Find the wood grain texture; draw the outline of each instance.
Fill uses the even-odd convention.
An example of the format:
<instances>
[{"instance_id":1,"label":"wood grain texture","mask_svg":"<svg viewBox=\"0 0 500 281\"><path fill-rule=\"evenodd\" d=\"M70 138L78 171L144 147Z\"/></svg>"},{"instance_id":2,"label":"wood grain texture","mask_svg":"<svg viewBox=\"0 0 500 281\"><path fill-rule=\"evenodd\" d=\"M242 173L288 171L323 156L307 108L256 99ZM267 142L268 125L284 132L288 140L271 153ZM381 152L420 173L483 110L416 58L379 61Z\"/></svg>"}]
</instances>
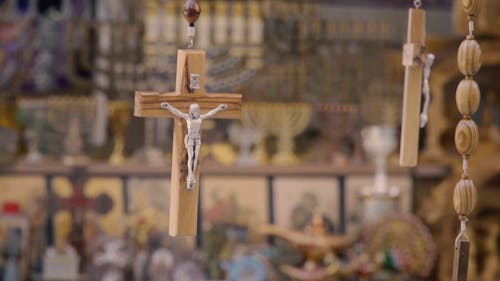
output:
<instances>
[{"instance_id":1,"label":"wood grain texture","mask_svg":"<svg viewBox=\"0 0 500 281\"><path fill-rule=\"evenodd\" d=\"M480 90L478 84L472 79L467 78L462 80L459 84L457 88L456 95L456 101L457 107L462 115L469 117L476 112L479 106L480 102Z\"/></svg>"},{"instance_id":2,"label":"wood grain texture","mask_svg":"<svg viewBox=\"0 0 500 281\"><path fill-rule=\"evenodd\" d=\"M457 184L454 189L453 202L454 208L458 215L468 216L474 209L476 204L477 198L477 191L472 180L470 179L461 179Z\"/></svg>"},{"instance_id":3,"label":"wood grain texture","mask_svg":"<svg viewBox=\"0 0 500 281\"><path fill-rule=\"evenodd\" d=\"M198 168L195 176L197 181L193 189L189 190L186 188L187 166L187 152L184 145L184 137L187 132L185 121L179 118L174 118L174 133L172 159L170 210L169 231L169 235L174 236L194 236L197 232L199 189L199 177L200 169Z\"/></svg>"},{"instance_id":4,"label":"wood grain texture","mask_svg":"<svg viewBox=\"0 0 500 281\"><path fill-rule=\"evenodd\" d=\"M179 51L178 49L177 64L176 89L175 93L186 94L201 94L205 93L205 51L201 50L187 49L188 50L180 49ZM189 89L190 74L198 74L200 78L199 84L200 88L196 90Z\"/></svg>"},{"instance_id":5,"label":"wood grain texture","mask_svg":"<svg viewBox=\"0 0 500 281\"><path fill-rule=\"evenodd\" d=\"M404 92L403 103L400 151L400 166L411 167L417 166L420 123L420 110L422 91L423 68L422 64L418 64L405 67ZM425 11L418 9L409 9L408 27L407 38L407 43L416 44L423 47L425 43Z\"/></svg>"},{"instance_id":6,"label":"wood grain texture","mask_svg":"<svg viewBox=\"0 0 500 281\"><path fill-rule=\"evenodd\" d=\"M472 76L476 74L479 70L481 66L482 61L481 60L481 55L482 55L480 47L477 41L473 39L464 39L460 45L457 56L458 67L461 73L465 76Z\"/></svg>"},{"instance_id":7,"label":"wood grain texture","mask_svg":"<svg viewBox=\"0 0 500 281\"><path fill-rule=\"evenodd\" d=\"M201 115L215 108L222 103L228 104L228 109L220 112L212 118L217 119L239 119L241 114L242 94L227 94L223 93L205 94L189 94L179 95L176 93L165 93L161 94L157 92L135 92L135 99L134 116L141 117L166 117L173 118L175 117L167 110L160 109L161 102L168 102L173 106L184 112L188 112L189 105L195 102L199 104Z\"/></svg>"},{"instance_id":8,"label":"wood grain texture","mask_svg":"<svg viewBox=\"0 0 500 281\"><path fill-rule=\"evenodd\" d=\"M195 175L196 183L194 189L188 190L186 185L187 167L187 154L184 144L184 137L187 132L185 121L174 116L167 110L163 110L159 104L166 102L183 112L188 112L191 103L198 103L200 107L200 113L203 114L224 103L228 105L228 109L217 113L213 118L224 119L239 119L241 111L242 95L218 93L210 94L205 93L204 85L205 81L205 52L201 50L190 50L178 50L176 92L172 93L144 92L136 92L135 99L134 115L140 117L165 117L174 118L174 135L172 157L171 186L171 195L169 229L170 236L187 235L191 236L197 233L198 204L199 192L199 178L200 168L198 167ZM191 74L197 74L199 81L199 89L190 89L190 82Z\"/></svg>"},{"instance_id":9,"label":"wood grain texture","mask_svg":"<svg viewBox=\"0 0 500 281\"><path fill-rule=\"evenodd\" d=\"M420 44L421 46L425 46L426 32L426 14L425 10L419 9L409 8L408 18L407 39L407 43L411 43Z\"/></svg>"},{"instance_id":10,"label":"wood grain texture","mask_svg":"<svg viewBox=\"0 0 500 281\"><path fill-rule=\"evenodd\" d=\"M462 2L464 10L468 15L473 16L477 14L479 10L480 4L480 0L462 0Z\"/></svg>"},{"instance_id":11,"label":"wood grain texture","mask_svg":"<svg viewBox=\"0 0 500 281\"><path fill-rule=\"evenodd\" d=\"M462 155L468 156L474 152L476 148L479 141L479 135L478 128L474 121L470 119L462 119L458 124L455 131L455 145L458 152Z\"/></svg>"}]
</instances>

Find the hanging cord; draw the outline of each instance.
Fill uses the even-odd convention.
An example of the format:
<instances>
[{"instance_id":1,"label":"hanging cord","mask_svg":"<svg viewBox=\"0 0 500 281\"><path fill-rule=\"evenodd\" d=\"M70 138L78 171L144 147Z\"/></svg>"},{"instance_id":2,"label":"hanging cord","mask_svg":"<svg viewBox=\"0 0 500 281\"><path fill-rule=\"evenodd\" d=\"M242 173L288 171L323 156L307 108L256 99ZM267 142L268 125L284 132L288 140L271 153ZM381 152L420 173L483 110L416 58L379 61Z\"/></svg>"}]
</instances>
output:
<instances>
[{"instance_id":1,"label":"hanging cord","mask_svg":"<svg viewBox=\"0 0 500 281\"><path fill-rule=\"evenodd\" d=\"M194 44L195 30L196 32L195 27L194 23L188 26L188 48L191 49L193 48Z\"/></svg>"},{"instance_id":2,"label":"hanging cord","mask_svg":"<svg viewBox=\"0 0 500 281\"><path fill-rule=\"evenodd\" d=\"M414 0L413 3L414 7L417 9L419 9L421 7L422 3L422 1L420 0Z\"/></svg>"}]
</instances>

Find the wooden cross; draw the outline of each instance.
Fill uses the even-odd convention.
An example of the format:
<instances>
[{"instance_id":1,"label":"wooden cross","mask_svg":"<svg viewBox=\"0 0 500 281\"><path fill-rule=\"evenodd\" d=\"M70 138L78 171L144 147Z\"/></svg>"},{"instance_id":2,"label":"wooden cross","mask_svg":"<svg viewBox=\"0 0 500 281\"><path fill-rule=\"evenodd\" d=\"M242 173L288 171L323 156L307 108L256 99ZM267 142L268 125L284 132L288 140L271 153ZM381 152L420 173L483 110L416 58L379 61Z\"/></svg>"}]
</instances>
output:
<instances>
[{"instance_id":1,"label":"wooden cross","mask_svg":"<svg viewBox=\"0 0 500 281\"><path fill-rule=\"evenodd\" d=\"M407 42L404 46L403 51L403 64L405 67L403 109L400 150L400 166L406 166L413 167L417 165L419 140L420 118L421 102L423 78L423 72L426 55L425 44L425 10L410 8L409 11L407 33Z\"/></svg>"},{"instance_id":2,"label":"wooden cross","mask_svg":"<svg viewBox=\"0 0 500 281\"><path fill-rule=\"evenodd\" d=\"M206 93L204 88L205 80L205 51L201 50L185 49L187 50L178 50L177 65L176 90L172 93L142 92L135 92L135 102L134 115L140 117L165 117L174 118L174 126L172 160L169 232L170 236L187 235L196 235L197 225L199 186L199 168L195 173L196 182L194 188L190 190L186 188L187 164L187 152L184 145L184 138L187 132L186 123L183 119L173 115L167 110L161 109L160 104L166 102L183 112L188 112L190 104L197 103L200 107L200 113L204 114L222 104L226 104L229 108L216 114L213 118L224 119L240 119L242 94Z\"/></svg>"},{"instance_id":3,"label":"wooden cross","mask_svg":"<svg viewBox=\"0 0 500 281\"><path fill-rule=\"evenodd\" d=\"M74 247L81 259L80 264L84 264L86 261L84 232L85 218L85 212L88 210L92 210L102 215L106 214L112 209L114 204L112 199L109 195L102 193L96 197L91 198L85 196L84 189L88 179L88 175L85 168L81 167L74 167L69 176L73 191L73 194L69 197L65 197L63 198L55 196L49 198L49 209L52 214L56 211L66 210L71 213L71 222L72 226L69 234L68 241Z\"/></svg>"},{"instance_id":4,"label":"wooden cross","mask_svg":"<svg viewBox=\"0 0 500 281\"><path fill-rule=\"evenodd\" d=\"M88 175L84 167L75 167L71 172L69 179L72 185L73 192L72 196L63 198L56 198L56 206L57 210L68 210L70 211L75 209L86 210L90 209L95 211L100 214L105 214L111 210L113 206L113 202L111 198L107 194L103 193L94 198L86 197L84 191L85 185L88 179Z\"/></svg>"}]
</instances>

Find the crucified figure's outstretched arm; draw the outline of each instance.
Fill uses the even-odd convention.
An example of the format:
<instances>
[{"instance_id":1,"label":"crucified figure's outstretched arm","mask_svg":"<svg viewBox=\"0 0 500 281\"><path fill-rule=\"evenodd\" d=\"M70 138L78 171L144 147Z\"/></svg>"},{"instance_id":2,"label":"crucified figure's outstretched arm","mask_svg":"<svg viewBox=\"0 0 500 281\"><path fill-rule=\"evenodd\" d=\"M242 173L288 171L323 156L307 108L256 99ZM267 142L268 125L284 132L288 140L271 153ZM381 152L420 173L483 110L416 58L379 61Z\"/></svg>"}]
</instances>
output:
<instances>
[{"instance_id":1,"label":"crucified figure's outstretched arm","mask_svg":"<svg viewBox=\"0 0 500 281\"><path fill-rule=\"evenodd\" d=\"M210 111L205 114L204 114L199 117L203 120L212 117L218 113L219 112L227 109L228 108L227 104L221 104L216 108Z\"/></svg>"},{"instance_id":2,"label":"crucified figure's outstretched arm","mask_svg":"<svg viewBox=\"0 0 500 281\"><path fill-rule=\"evenodd\" d=\"M188 119L189 117L189 115L185 113L184 113L172 106L168 103L166 102L162 102L160 105L162 109L164 109L169 110L172 114L177 116L181 118Z\"/></svg>"}]
</instances>

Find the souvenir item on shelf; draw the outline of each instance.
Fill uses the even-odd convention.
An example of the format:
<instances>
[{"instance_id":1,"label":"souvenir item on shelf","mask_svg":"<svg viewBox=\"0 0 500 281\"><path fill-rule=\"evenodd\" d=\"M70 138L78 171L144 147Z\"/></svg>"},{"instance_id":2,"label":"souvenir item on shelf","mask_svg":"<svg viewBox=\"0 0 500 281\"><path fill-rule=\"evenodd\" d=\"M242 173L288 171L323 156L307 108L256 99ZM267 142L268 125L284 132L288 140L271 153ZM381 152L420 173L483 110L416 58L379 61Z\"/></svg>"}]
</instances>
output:
<instances>
[{"instance_id":1,"label":"souvenir item on shelf","mask_svg":"<svg viewBox=\"0 0 500 281\"><path fill-rule=\"evenodd\" d=\"M324 141L316 144L322 148L317 149L318 157L320 161L333 162L334 165L343 166L351 164L356 164L362 162L362 150L360 142L359 130L361 121L359 117L360 111L360 106L354 103L347 104L335 103L323 103L314 105L313 110L317 115L318 121L322 124L328 124L327 126L323 126L322 131L326 137Z\"/></svg>"},{"instance_id":2,"label":"souvenir item on shelf","mask_svg":"<svg viewBox=\"0 0 500 281\"><path fill-rule=\"evenodd\" d=\"M225 265L227 272L227 280L234 281L238 281L242 280L249 281L263 281L268 280L268 277L265 259L256 255L246 254L235 255L232 260Z\"/></svg>"},{"instance_id":3,"label":"souvenir item on shelf","mask_svg":"<svg viewBox=\"0 0 500 281\"><path fill-rule=\"evenodd\" d=\"M326 231L330 234L341 231L340 204L339 183L336 179L329 177L302 178L298 177L283 177L274 179L273 188L273 212L274 222L277 226L287 228L293 230L303 230L309 223L315 212L320 212L323 218Z\"/></svg>"},{"instance_id":4,"label":"souvenir item on shelf","mask_svg":"<svg viewBox=\"0 0 500 281\"><path fill-rule=\"evenodd\" d=\"M387 160L394 149L396 145L395 129L388 126L371 126L362 129L361 133L365 150L371 159L375 167L375 173L373 185L367 187L361 192L360 197L363 206L362 219L364 223L370 223L382 218L384 215L397 211L399 207L399 192L398 188L389 186L387 172Z\"/></svg>"},{"instance_id":5,"label":"souvenir item on shelf","mask_svg":"<svg viewBox=\"0 0 500 281\"><path fill-rule=\"evenodd\" d=\"M259 133L256 129L233 123L229 128L229 137L232 142L236 144L239 148L239 154L236 160L236 164L246 166L256 165L257 161L252 153L252 147L255 143L259 137Z\"/></svg>"},{"instance_id":6,"label":"souvenir item on shelf","mask_svg":"<svg viewBox=\"0 0 500 281\"><path fill-rule=\"evenodd\" d=\"M47 128L47 103L46 99L20 99L18 103L19 112L18 117L22 125L26 127L24 134L27 145L27 153L24 159L26 162L32 164L41 162L43 158L42 154L40 151L40 146L43 136L43 130Z\"/></svg>"},{"instance_id":7,"label":"souvenir item on shelf","mask_svg":"<svg viewBox=\"0 0 500 281\"><path fill-rule=\"evenodd\" d=\"M16 116L15 107L11 104L0 101L0 165L3 164L9 163L15 160L15 154L17 151L17 147L19 135L17 128Z\"/></svg>"},{"instance_id":8,"label":"souvenir item on shelf","mask_svg":"<svg viewBox=\"0 0 500 281\"><path fill-rule=\"evenodd\" d=\"M127 268L131 266L134 254L133 248L125 240L112 238L102 244L93 254L92 265L97 271L96 275L93 280L112 281L117 281L126 280L128 277Z\"/></svg>"},{"instance_id":9,"label":"souvenir item on shelf","mask_svg":"<svg viewBox=\"0 0 500 281\"><path fill-rule=\"evenodd\" d=\"M298 164L300 161L294 152L295 148L294 138L304 131L309 124L311 116L311 106L304 103L251 103L246 105L246 118L251 120L259 128L263 128L267 134L275 135L278 139L277 152L272 159L272 164L283 165L291 165Z\"/></svg>"},{"instance_id":10,"label":"souvenir item on shelf","mask_svg":"<svg viewBox=\"0 0 500 281\"><path fill-rule=\"evenodd\" d=\"M173 265L174 261L174 257L172 253L168 249L164 248L159 248L153 252L150 258L150 263L148 266L148 274L153 281L160 281L165 279L165 276L170 275Z\"/></svg>"},{"instance_id":11,"label":"souvenir item on shelf","mask_svg":"<svg viewBox=\"0 0 500 281\"><path fill-rule=\"evenodd\" d=\"M281 266L280 270L288 276L296 280L301 280L305 281L314 280L326 280L341 273L340 268L339 261L335 255L335 252L341 249L346 248L353 244L357 238L357 235L352 233L341 235L328 235L325 227L323 217L320 213L316 212L311 219L309 224L304 231L294 231L270 225L260 227L259 232L262 234L272 235L284 239L289 242L303 253L305 260L302 266L298 267L286 264Z\"/></svg>"},{"instance_id":12,"label":"souvenir item on shelf","mask_svg":"<svg viewBox=\"0 0 500 281\"><path fill-rule=\"evenodd\" d=\"M258 136L255 142L255 146L253 150L253 156L259 164L266 164L270 162L269 156L267 152L266 141L267 131L265 126L265 122L263 122L263 117L261 114L263 113L258 105L253 103L247 103L242 106L241 118L241 122L244 127L254 128L258 132Z\"/></svg>"},{"instance_id":13,"label":"souvenir item on shelf","mask_svg":"<svg viewBox=\"0 0 500 281\"><path fill-rule=\"evenodd\" d=\"M214 143L203 145L200 155L201 159L207 159L206 163L207 162L213 161L220 164L228 166L236 163L237 155L233 147L230 143L226 142L214 142Z\"/></svg>"},{"instance_id":14,"label":"souvenir item on shelf","mask_svg":"<svg viewBox=\"0 0 500 281\"><path fill-rule=\"evenodd\" d=\"M81 96L77 97L62 97L54 96L47 99L47 116L49 124L58 132L66 134L63 140L64 153L62 156L63 163L70 165L85 163L89 161L88 157L84 153L85 142L82 136L87 136L93 129L96 116L97 102L96 98L90 98ZM60 145L55 148L51 149L60 152ZM55 142L53 146L58 145Z\"/></svg>"},{"instance_id":15,"label":"souvenir item on shelf","mask_svg":"<svg viewBox=\"0 0 500 281\"><path fill-rule=\"evenodd\" d=\"M416 217L410 214L394 214L388 216L363 230L365 247L367 252L372 260L382 268L396 270L401 273L411 274L413 276L424 278L428 277L434 266L436 255L436 246L432 237L427 227ZM376 261L378 255L385 257L380 261Z\"/></svg>"},{"instance_id":16,"label":"souvenir item on shelf","mask_svg":"<svg viewBox=\"0 0 500 281\"><path fill-rule=\"evenodd\" d=\"M21 237L22 233L21 233L20 229L9 229L7 236L6 243L6 248L4 253L5 259L3 269L2 280L6 280L19 281L21 280L21 271L20 267L18 263L18 258L20 257L22 249L21 246Z\"/></svg>"},{"instance_id":17,"label":"souvenir item on shelf","mask_svg":"<svg viewBox=\"0 0 500 281\"><path fill-rule=\"evenodd\" d=\"M173 274L173 281L192 280L203 281L207 280L201 268L200 264L193 259L185 259L178 261L174 267Z\"/></svg>"},{"instance_id":18,"label":"souvenir item on shelf","mask_svg":"<svg viewBox=\"0 0 500 281\"><path fill-rule=\"evenodd\" d=\"M50 202L49 209L52 214L58 211L65 210L70 212L71 216L71 228L67 238L64 238L74 249L80 257L81 267L82 267L87 263L86 248L86 240L84 236L84 228L86 223L87 211L91 210L101 215L108 213L113 207L113 201L109 195L105 193L102 193L95 197L87 197L85 194L85 188L88 178L88 176L84 168L74 168L69 177L73 191L71 197L64 197L64 198L53 195L49 197L48 202Z\"/></svg>"},{"instance_id":19,"label":"souvenir item on shelf","mask_svg":"<svg viewBox=\"0 0 500 281\"><path fill-rule=\"evenodd\" d=\"M33 200L34 204L32 202L32 208L31 214L29 218L30 227L29 236L29 244L31 247L30 251L29 264L29 269L32 274L41 274L43 269L43 259L44 253L47 247L47 239L48 235L47 230L47 220L48 218L46 202L43 197L39 197Z\"/></svg>"},{"instance_id":20,"label":"souvenir item on shelf","mask_svg":"<svg viewBox=\"0 0 500 281\"><path fill-rule=\"evenodd\" d=\"M131 107L128 101L112 101L109 105L109 115L111 123L110 125L114 135L114 145L112 153L109 158L109 163L116 165L119 164L123 164L125 161L124 148L125 150L125 134L129 124L131 115Z\"/></svg>"},{"instance_id":21,"label":"souvenir item on shelf","mask_svg":"<svg viewBox=\"0 0 500 281\"><path fill-rule=\"evenodd\" d=\"M162 133L157 129L155 130L155 124L159 123L153 118L145 118L144 123L144 146L135 152L133 157L134 161L140 163L144 163L151 166L165 166L168 162L163 151L155 145L155 131L158 133ZM170 126L170 121L161 129L164 129L163 133L168 130Z\"/></svg>"},{"instance_id":22,"label":"souvenir item on shelf","mask_svg":"<svg viewBox=\"0 0 500 281\"><path fill-rule=\"evenodd\" d=\"M145 280L160 280L160 278L170 277L172 273L171 271L174 263L174 253L164 245L164 237L163 233L151 229L142 237L135 237L136 241L134 242L139 243L140 248L133 265L134 269L134 280L138 281ZM137 239L142 239L141 241L137 241Z\"/></svg>"},{"instance_id":23,"label":"souvenir item on shelf","mask_svg":"<svg viewBox=\"0 0 500 281\"><path fill-rule=\"evenodd\" d=\"M205 51L191 49L194 43L195 29L195 24L201 12L199 4L196 0L188 0L184 7L184 16L188 23L188 49L178 50L176 89L174 93L160 94L156 92L143 92L137 91L135 97L135 116L146 117L175 117L174 128L172 161L170 219L169 233L173 236L182 235L195 235L197 231L197 220L199 173L198 164L201 141L200 130L202 120L209 117L222 118L239 118L241 107L241 94L214 94L206 95L205 90Z\"/></svg>"},{"instance_id":24,"label":"souvenir item on shelf","mask_svg":"<svg viewBox=\"0 0 500 281\"><path fill-rule=\"evenodd\" d=\"M371 126L363 129L361 133L363 140L363 145L367 153L372 160L375 167L375 173L373 191L375 193L387 193L389 190L387 175L387 161L389 156L396 146L396 142L395 129L387 126Z\"/></svg>"},{"instance_id":25,"label":"souvenir item on shelf","mask_svg":"<svg viewBox=\"0 0 500 281\"><path fill-rule=\"evenodd\" d=\"M71 246L67 245L63 247L58 245L58 249L52 247L47 249L43 258L43 272L42 274L43 280L66 280L75 281L80 279L79 270L80 258L74 249Z\"/></svg>"},{"instance_id":26,"label":"souvenir item on shelf","mask_svg":"<svg viewBox=\"0 0 500 281\"><path fill-rule=\"evenodd\" d=\"M27 275L27 268L29 260L28 256L29 226L29 220L21 212L20 205L16 202L6 202L3 206L3 212L0 218L0 249L3 256L3 270L1 274L3 280L7 280L20 281L25 279Z\"/></svg>"}]
</instances>

